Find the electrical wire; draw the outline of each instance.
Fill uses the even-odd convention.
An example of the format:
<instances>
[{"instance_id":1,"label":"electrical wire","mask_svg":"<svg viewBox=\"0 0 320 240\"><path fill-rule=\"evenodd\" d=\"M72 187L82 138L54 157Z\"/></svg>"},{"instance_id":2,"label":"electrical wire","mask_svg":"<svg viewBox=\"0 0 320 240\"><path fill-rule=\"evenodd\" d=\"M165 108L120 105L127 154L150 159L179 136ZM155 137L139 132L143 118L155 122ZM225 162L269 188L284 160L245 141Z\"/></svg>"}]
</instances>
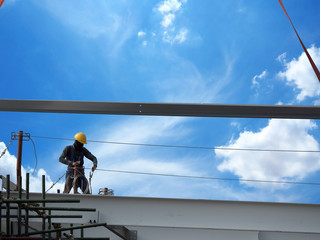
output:
<instances>
[{"instance_id":1,"label":"electrical wire","mask_svg":"<svg viewBox=\"0 0 320 240\"><path fill-rule=\"evenodd\" d=\"M140 172L134 171L117 170L111 169L98 169L98 168L95 170L100 171L110 172L123 173L130 174L149 175L153 176L172 177L187 178L194 179L215 180L233 181L248 182L265 183L286 184L294 184L299 185L297 184L304 185L313 185L320 186L320 183L310 182L302 182L286 181L266 180L254 180L250 179L230 178L209 177L198 176L182 175L169 174Z\"/></svg>"},{"instance_id":2,"label":"electrical wire","mask_svg":"<svg viewBox=\"0 0 320 240\"><path fill-rule=\"evenodd\" d=\"M281 181L271 180L255 180L251 179L229 178L209 177L197 176L179 175L173 174L153 173L133 171L118 170L110 169L95 169L98 171L112 172L119 173L133 174L146 175L156 176L171 177L188 178L193 179L216 180L233 181L245 182L268 183L280 184L313 185L320 186L320 183L310 182ZM87 142L91 142L111 144L131 145L138 146L162 147L179 148L205 149L206 150L229 150L252 151L262 151L285 152L308 152L319 153L320 151L316 150L295 150L273 149L252 149L238 148L216 147L208 147L186 146L165 145L153 144L132 143L118 142L103 141L93 140L87 140ZM58 140L64 140L73 141L75 139L61 138L55 137L33 136L31 137L38 138Z\"/></svg>"},{"instance_id":3,"label":"electrical wire","mask_svg":"<svg viewBox=\"0 0 320 240\"><path fill-rule=\"evenodd\" d=\"M112 141L86 140L88 141L86 142L102 143L109 144L126 145L139 146L156 147L175 148L197 149L208 150L221 150L242 151L250 151L271 152L281 152L300 153L320 153L320 150L306 150L274 149L270 149L250 148L239 148L219 147L210 147L194 146L174 145L149 144L141 143L118 142ZM37 136L33 136L31 137L38 138L57 140L64 140L73 141L74 139L63 138L53 137Z\"/></svg>"},{"instance_id":4,"label":"electrical wire","mask_svg":"<svg viewBox=\"0 0 320 240\"><path fill-rule=\"evenodd\" d=\"M13 140L12 138L11 140L4 150L2 152L0 155L0 159L4 154L5 156L5 154L7 150L11 144Z\"/></svg>"},{"instance_id":5,"label":"electrical wire","mask_svg":"<svg viewBox=\"0 0 320 240\"><path fill-rule=\"evenodd\" d=\"M34 148L35 158L36 160L35 167L34 167L32 175L34 175L35 171L37 167L37 156L35 144L32 138L30 136L30 139L32 142Z\"/></svg>"},{"instance_id":6,"label":"electrical wire","mask_svg":"<svg viewBox=\"0 0 320 240\"><path fill-rule=\"evenodd\" d=\"M46 193L50 190L63 178L67 173L67 170L56 182L52 184L52 185L46 192Z\"/></svg>"}]
</instances>

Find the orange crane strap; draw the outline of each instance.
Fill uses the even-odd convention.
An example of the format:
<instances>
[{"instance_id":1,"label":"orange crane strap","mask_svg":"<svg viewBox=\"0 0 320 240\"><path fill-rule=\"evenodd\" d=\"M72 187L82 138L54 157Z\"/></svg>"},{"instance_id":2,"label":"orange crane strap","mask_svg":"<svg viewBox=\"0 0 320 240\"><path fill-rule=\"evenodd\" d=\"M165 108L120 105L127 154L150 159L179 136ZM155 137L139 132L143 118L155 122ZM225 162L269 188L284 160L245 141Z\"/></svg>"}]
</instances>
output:
<instances>
[{"instance_id":1,"label":"orange crane strap","mask_svg":"<svg viewBox=\"0 0 320 240\"><path fill-rule=\"evenodd\" d=\"M5 0L0 0L0 9L2 5L4 1Z\"/></svg>"},{"instance_id":2,"label":"orange crane strap","mask_svg":"<svg viewBox=\"0 0 320 240\"><path fill-rule=\"evenodd\" d=\"M279 2L281 5L284 11L292 26L302 46L304 50L304 51L307 56L312 67L320 83L320 73L312 58L309 53L302 41L292 22L283 4L281 0L279 0Z\"/></svg>"}]
</instances>

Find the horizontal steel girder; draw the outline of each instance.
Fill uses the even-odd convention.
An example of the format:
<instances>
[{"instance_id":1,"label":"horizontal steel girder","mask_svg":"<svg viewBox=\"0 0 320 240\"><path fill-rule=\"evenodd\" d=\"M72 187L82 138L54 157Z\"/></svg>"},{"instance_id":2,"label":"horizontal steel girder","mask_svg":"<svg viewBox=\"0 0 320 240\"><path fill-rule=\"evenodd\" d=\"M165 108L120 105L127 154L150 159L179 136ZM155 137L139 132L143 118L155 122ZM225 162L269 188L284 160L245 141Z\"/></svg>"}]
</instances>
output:
<instances>
[{"instance_id":1,"label":"horizontal steel girder","mask_svg":"<svg viewBox=\"0 0 320 240\"><path fill-rule=\"evenodd\" d=\"M165 103L111 102L77 101L34 100L6 100L0 100L0 111L17 112L31 112L56 113L98 114L129 115L154 116L168 116L201 117L221 117L244 118L273 118L296 119L320 119L320 106L303 106L281 105L244 105L222 104L200 104L178 103Z\"/></svg>"}]
</instances>

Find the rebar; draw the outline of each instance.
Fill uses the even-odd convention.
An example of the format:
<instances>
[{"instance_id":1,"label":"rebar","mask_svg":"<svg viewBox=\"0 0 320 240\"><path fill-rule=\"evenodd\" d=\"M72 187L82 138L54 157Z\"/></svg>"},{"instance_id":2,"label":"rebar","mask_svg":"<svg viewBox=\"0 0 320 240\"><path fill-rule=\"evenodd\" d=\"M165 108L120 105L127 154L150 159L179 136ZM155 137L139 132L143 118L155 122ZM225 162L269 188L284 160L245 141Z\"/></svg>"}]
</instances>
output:
<instances>
[{"instance_id":1,"label":"rebar","mask_svg":"<svg viewBox=\"0 0 320 240\"><path fill-rule=\"evenodd\" d=\"M50 217L48 220L48 230L51 230L51 221L52 215L51 214L51 210L48 210L48 214ZM51 240L51 234L50 232L48 236L49 240Z\"/></svg>"},{"instance_id":2,"label":"rebar","mask_svg":"<svg viewBox=\"0 0 320 240\"><path fill-rule=\"evenodd\" d=\"M44 201L46 197L45 194L46 194L45 189L45 175L42 175L42 198ZM46 227L46 222L45 220L47 219L43 218L42 219L42 231L45 231ZM45 207L45 202L42 202L42 207ZM44 239L45 239L45 235L43 232L42 237Z\"/></svg>"},{"instance_id":3,"label":"rebar","mask_svg":"<svg viewBox=\"0 0 320 240\"><path fill-rule=\"evenodd\" d=\"M0 190L0 235L2 231L2 193Z\"/></svg>"},{"instance_id":4,"label":"rebar","mask_svg":"<svg viewBox=\"0 0 320 240\"><path fill-rule=\"evenodd\" d=\"M40 218L44 219L57 218L83 218L83 216L81 215L51 215L47 214L49 215L42 215L44 216L38 215L29 215L28 218ZM18 218L18 215L9 215L11 219L12 218ZM25 215L21 215L21 219L25 219L26 217Z\"/></svg>"},{"instance_id":5,"label":"rebar","mask_svg":"<svg viewBox=\"0 0 320 240\"><path fill-rule=\"evenodd\" d=\"M70 232L71 235L73 235L73 229L71 229ZM70 227L73 227L73 224L70 224Z\"/></svg>"},{"instance_id":6,"label":"rebar","mask_svg":"<svg viewBox=\"0 0 320 240\"><path fill-rule=\"evenodd\" d=\"M42 202L49 203L78 203L81 201L78 199L63 199L65 200L57 199L3 199L3 203L44 203Z\"/></svg>"},{"instance_id":7,"label":"rebar","mask_svg":"<svg viewBox=\"0 0 320 240\"><path fill-rule=\"evenodd\" d=\"M48 210L53 211L51 210L58 211L81 211L86 212L84 211L90 212L94 212L97 210L93 208L76 208L58 207L42 207L26 206L22 205L22 209L29 210ZM18 207L16 206L10 206L10 209L18 209ZM6 207L1 207L2 209L6 209Z\"/></svg>"},{"instance_id":8,"label":"rebar","mask_svg":"<svg viewBox=\"0 0 320 240\"><path fill-rule=\"evenodd\" d=\"M18 220L18 236L21 236L21 203L19 203L18 206L18 218L17 216ZM21 199L22 197L22 177L20 176L18 176L18 198Z\"/></svg>"},{"instance_id":9,"label":"rebar","mask_svg":"<svg viewBox=\"0 0 320 240\"><path fill-rule=\"evenodd\" d=\"M6 231L5 236L0 239L51 239L51 233L57 232L69 231L73 236L73 230L80 229L80 233L81 237L76 239L110 239L108 238L84 238L84 229L89 228L103 226L108 226L104 223L74 226L71 223L70 227L62 228L56 227L52 229L51 225L53 217L57 219L72 218L82 218L82 215L52 215L50 211L88 211L93 212L97 210L93 208L83 208L61 207L49 207L45 205L48 203L79 203L80 199L46 199L45 184L45 175L42 176L42 199L29 199L29 172L26 175L26 190L25 199L22 199L22 177L18 175L18 195L17 199L13 199L10 195L10 175L7 175L6 184L7 188L6 197L3 197L0 191L0 224L2 218L6 218ZM42 218L42 230L40 231L33 229L34 232L29 232L29 218ZM12 209L15 209L17 214L9 214ZM40 235L40 238L37 237L27 238L31 235ZM1 213L4 208L6 211L6 217ZM30 211L35 211L38 215L34 214L30 215ZM16 219L17 225L14 225L12 219ZM23 234L22 230L22 225L26 226ZM22 213L23 209L25 212L24 216ZM17 226L17 229L13 229L14 226ZM5 203L5 206L1 205ZM47 223L48 225L46 230Z\"/></svg>"},{"instance_id":10,"label":"rebar","mask_svg":"<svg viewBox=\"0 0 320 240\"><path fill-rule=\"evenodd\" d=\"M28 237L29 225L29 211L26 207L25 212L25 233ZM29 173L27 173L26 176L26 199L29 199Z\"/></svg>"},{"instance_id":11,"label":"rebar","mask_svg":"<svg viewBox=\"0 0 320 240\"><path fill-rule=\"evenodd\" d=\"M18 138L17 155L17 163L16 167L17 179L17 186L19 183L19 177L21 177L21 167L22 151L22 145L23 135L23 131L19 131L18 134Z\"/></svg>"},{"instance_id":12,"label":"rebar","mask_svg":"<svg viewBox=\"0 0 320 240\"><path fill-rule=\"evenodd\" d=\"M6 232L8 236L10 233L10 215L9 217L10 213L10 202L7 202L6 207ZM10 175L7 175L7 180L6 185L7 189L6 190L6 198L9 199L10 197ZM2 201L5 203L5 200Z\"/></svg>"},{"instance_id":13,"label":"rebar","mask_svg":"<svg viewBox=\"0 0 320 240\"><path fill-rule=\"evenodd\" d=\"M94 224L84 225L76 226L72 227L64 228L55 229L42 231L38 231L30 233L28 234L30 235L34 235L47 233L61 231L68 231L72 229L74 230L78 229L91 228L95 227L104 226L107 224L105 223L97 223L99 224Z\"/></svg>"}]
</instances>

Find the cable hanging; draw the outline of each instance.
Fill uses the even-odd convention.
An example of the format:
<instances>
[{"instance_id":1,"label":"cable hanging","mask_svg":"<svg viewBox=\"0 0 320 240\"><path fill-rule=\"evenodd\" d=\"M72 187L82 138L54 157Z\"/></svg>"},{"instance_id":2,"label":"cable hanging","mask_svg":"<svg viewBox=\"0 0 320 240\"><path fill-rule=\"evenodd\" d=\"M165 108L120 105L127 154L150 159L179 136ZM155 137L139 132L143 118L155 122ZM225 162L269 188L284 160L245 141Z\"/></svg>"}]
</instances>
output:
<instances>
[{"instance_id":1,"label":"cable hanging","mask_svg":"<svg viewBox=\"0 0 320 240\"><path fill-rule=\"evenodd\" d=\"M37 167L37 156L35 144L32 138L30 136L30 139L32 142L34 150L36 162L35 165L35 167L34 167L32 175L34 175L35 171Z\"/></svg>"},{"instance_id":2,"label":"cable hanging","mask_svg":"<svg viewBox=\"0 0 320 240\"><path fill-rule=\"evenodd\" d=\"M5 154L7 150L11 144L13 140L12 138L11 141L9 143L0 155L0 159L4 154L5 156Z\"/></svg>"},{"instance_id":3,"label":"cable hanging","mask_svg":"<svg viewBox=\"0 0 320 240\"><path fill-rule=\"evenodd\" d=\"M282 149L270 149L248 148L241 148L219 147L209 147L195 146L173 145L150 144L141 143L119 142L111 141L89 140L86 141L88 142L99 143L110 144L125 145L140 146L155 147L176 148L196 149L209 150L220 150L241 151L250 151L271 152L281 152L302 153L320 153L320 150L304 150ZM38 138L46 139L59 140L65 140L72 141L75 139L63 138L53 137L37 136L33 136L31 137Z\"/></svg>"},{"instance_id":4,"label":"cable hanging","mask_svg":"<svg viewBox=\"0 0 320 240\"><path fill-rule=\"evenodd\" d=\"M283 184L303 185L307 185L320 186L320 183L314 182L304 182L286 181L266 180L249 179L233 178L229 178L209 177L200 176L182 175L173 174L155 173L142 172L134 171L119 170L111 169L101 169L97 168L96 171L100 171L118 173L130 174L147 175L152 176L171 177L184 178L195 179L210 180L231 181L247 182L262 183ZM66 172L55 182L52 185L46 192L50 190L65 176ZM90 186L91 188L91 183Z\"/></svg>"},{"instance_id":5,"label":"cable hanging","mask_svg":"<svg viewBox=\"0 0 320 240\"><path fill-rule=\"evenodd\" d=\"M98 171L113 172L117 173L134 174L156 176L171 177L188 178L193 179L216 180L230 181L249 182L264 183L285 184L308 185L313 185L320 186L320 183L310 182L281 181L271 180L256 180L252 179L230 178L208 177L200 176L178 175L174 174L154 173L143 172L135 171L130 171L110 169L99 169L95 169ZM258 151L262 151L285 152L308 152L319 153L319 150L294 150L272 149L249 149L239 148L217 147L208 147L186 146L165 145L153 144L132 143L118 142L103 141L93 140L87 140L87 142L91 142L111 144L131 145L138 146L166 147L175 148L190 148L194 149L217 150L223 150ZM73 139L53 137L37 136L31 136L37 138L49 139L60 140L64 140L73 141ZM54 183L48 191L64 176L64 174L58 181Z\"/></svg>"},{"instance_id":6,"label":"cable hanging","mask_svg":"<svg viewBox=\"0 0 320 240\"><path fill-rule=\"evenodd\" d=\"M249 179L233 178L229 178L209 177L198 176L182 175L169 174L157 173L152 173L133 171L118 170L110 169L98 169L98 168L95 170L100 171L111 172L122 173L131 174L148 175L155 176L172 177L187 178L194 179L215 180L233 181L248 182L265 183L286 184L307 185L315 185L320 186L320 183L310 182L304 182L286 181L266 180L257 180Z\"/></svg>"}]
</instances>

